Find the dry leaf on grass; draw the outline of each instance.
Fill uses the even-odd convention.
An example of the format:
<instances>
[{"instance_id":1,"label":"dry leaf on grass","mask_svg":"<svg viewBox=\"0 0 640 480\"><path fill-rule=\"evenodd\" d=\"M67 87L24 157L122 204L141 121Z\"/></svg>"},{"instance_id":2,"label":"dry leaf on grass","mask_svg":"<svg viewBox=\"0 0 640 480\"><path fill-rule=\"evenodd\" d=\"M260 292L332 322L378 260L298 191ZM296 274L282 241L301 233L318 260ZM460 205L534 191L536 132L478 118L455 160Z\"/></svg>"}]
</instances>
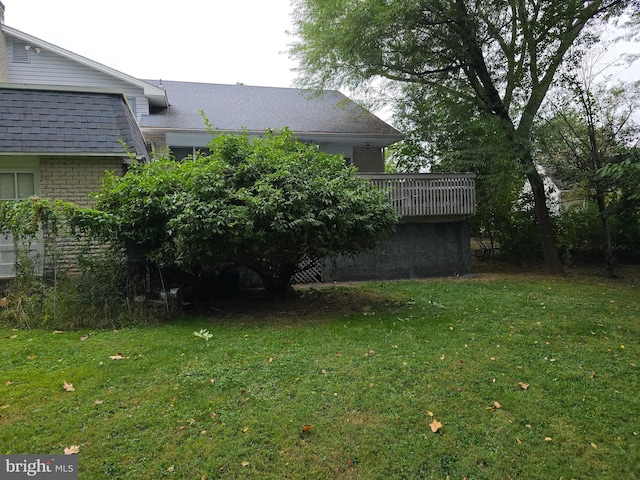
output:
<instances>
[{"instance_id":1,"label":"dry leaf on grass","mask_svg":"<svg viewBox=\"0 0 640 480\"><path fill-rule=\"evenodd\" d=\"M429 425L433 433L438 433L441 428L442 428L443 424L434 418L432 422Z\"/></svg>"},{"instance_id":2,"label":"dry leaf on grass","mask_svg":"<svg viewBox=\"0 0 640 480\"><path fill-rule=\"evenodd\" d=\"M85 335L79 338L81 339L79 340L84 341L86 340L90 337L87 335Z\"/></svg>"},{"instance_id":3,"label":"dry leaf on grass","mask_svg":"<svg viewBox=\"0 0 640 480\"><path fill-rule=\"evenodd\" d=\"M501 408L501 405L496 401L494 401L493 404L493 408L497 409Z\"/></svg>"},{"instance_id":4,"label":"dry leaf on grass","mask_svg":"<svg viewBox=\"0 0 640 480\"><path fill-rule=\"evenodd\" d=\"M529 384L522 382L517 383L522 390L527 390L529 388Z\"/></svg>"},{"instance_id":5,"label":"dry leaf on grass","mask_svg":"<svg viewBox=\"0 0 640 480\"><path fill-rule=\"evenodd\" d=\"M307 424L303 426L302 425L301 430L303 432L308 432L312 429L312 425L311 424Z\"/></svg>"},{"instance_id":6,"label":"dry leaf on grass","mask_svg":"<svg viewBox=\"0 0 640 480\"><path fill-rule=\"evenodd\" d=\"M80 447L76 445L72 445L72 446L64 448L64 453L65 455L69 455L78 454L80 450Z\"/></svg>"},{"instance_id":7,"label":"dry leaf on grass","mask_svg":"<svg viewBox=\"0 0 640 480\"><path fill-rule=\"evenodd\" d=\"M109 356L110 359L115 360L119 360L124 359L124 358L120 352L119 352L115 355Z\"/></svg>"},{"instance_id":8,"label":"dry leaf on grass","mask_svg":"<svg viewBox=\"0 0 640 480\"><path fill-rule=\"evenodd\" d=\"M244 467L245 467L249 465L249 463L250 462L244 461L240 464Z\"/></svg>"},{"instance_id":9,"label":"dry leaf on grass","mask_svg":"<svg viewBox=\"0 0 640 480\"><path fill-rule=\"evenodd\" d=\"M73 385L74 384L68 383L65 380L63 383L63 387L65 391L70 392L76 391Z\"/></svg>"}]
</instances>

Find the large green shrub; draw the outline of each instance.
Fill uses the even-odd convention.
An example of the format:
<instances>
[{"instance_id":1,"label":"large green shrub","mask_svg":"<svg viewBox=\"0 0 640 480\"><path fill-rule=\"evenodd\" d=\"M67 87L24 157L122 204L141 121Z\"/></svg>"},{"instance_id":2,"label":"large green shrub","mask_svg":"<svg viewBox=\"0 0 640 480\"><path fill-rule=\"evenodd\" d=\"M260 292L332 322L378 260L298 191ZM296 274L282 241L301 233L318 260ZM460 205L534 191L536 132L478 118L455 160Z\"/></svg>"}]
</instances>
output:
<instances>
[{"instance_id":1,"label":"large green shrub","mask_svg":"<svg viewBox=\"0 0 640 480\"><path fill-rule=\"evenodd\" d=\"M136 164L122 177L108 175L96 196L96 210L85 211L83 225L91 232L105 239L114 240L131 252L154 264L186 270L201 269L218 270L231 265L243 265L259 274L268 292L281 293L287 289L302 259L318 259L339 254L353 254L372 247L393 229L398 219L385 194L356 176L354 169L346 166L342 157L323 153L316 147L297 141L287 129L280 133L267 131L263 137L252 139L245 134L216 136L210 144L210 154L181 162L161 160L146 164Z\"/></svg>"}]
</instances>

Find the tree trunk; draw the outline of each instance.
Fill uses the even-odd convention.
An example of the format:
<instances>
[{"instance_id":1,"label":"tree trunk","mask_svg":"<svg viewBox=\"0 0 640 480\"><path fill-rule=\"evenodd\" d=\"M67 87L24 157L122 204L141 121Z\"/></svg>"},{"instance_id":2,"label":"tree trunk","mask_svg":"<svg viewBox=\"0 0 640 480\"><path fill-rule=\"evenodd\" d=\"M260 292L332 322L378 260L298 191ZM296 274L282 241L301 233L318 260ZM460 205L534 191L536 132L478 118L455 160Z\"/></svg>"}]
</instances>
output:
<instances>
[{"instance_id":1,"label":"tree trunk","mask_svg":"<svg viewBox=\"0 0 640 480\"><path fill-rule=\"evenodd\" d=\"M603 229L604 251L607 273L609 278L615 278L615 270L616 260L613 254L613 252L610 229L607 215L605 210L606 206L604 195L605 194L599 193L596 196L600 217Z\"/></svg>"},{"instance_id":2,"label":"tree trunk","mask_svg":"<svg viewBox=\"0 0 640 480\"><path fill-rule=\"evenodd\" d=\"M533 166L527 174L527 178L530 184L534 201L534 206L540 240L543 252L545 263L549 272L555 275L564 275L564 269L562 263L556 244L549 210L547 205L543 179Z\"/></svg>"}]
</instances>

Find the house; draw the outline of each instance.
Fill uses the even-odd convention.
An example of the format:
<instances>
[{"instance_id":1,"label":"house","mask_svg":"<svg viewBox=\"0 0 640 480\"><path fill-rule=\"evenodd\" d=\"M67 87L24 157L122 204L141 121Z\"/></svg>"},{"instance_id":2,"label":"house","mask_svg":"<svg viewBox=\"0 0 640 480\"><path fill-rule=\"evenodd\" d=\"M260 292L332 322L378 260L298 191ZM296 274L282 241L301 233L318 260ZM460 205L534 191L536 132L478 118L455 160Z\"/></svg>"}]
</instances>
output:
<instances>
[{"instance_id":1,"label":"house","mask_svg":"<svg viewBox=\"0 0 640 480\"><path fill-rule=\"evenodd\" d=\"M289 128L296 137L318 145L322 151L340 154L363 175L389 192L402 220L395 234L376 251L339 261L340 269L335 272L327 266L320 269L319 278L340 280L374 278L400 278L469 273L470 269L470 250L467 216L475 212L474 177L468 174L436 175L384 175L384 148L403 139L401 133L336 90L317 95L300 89L211 84L138 79L10 27L4 23L4 7L0 1L0 183L0 197L19 198L33 194L87 204L87 193L96 189L103 171L123 171L132 154L146 160L152 152L170 149L178 160L205 148L210 138L203 113L216 130L261 135L267 129ZM4 239L3 270L1 276L11 270L11 239ZM14 191L3 192L5 183L14 185Z\"/></svg>"}]
</instances>

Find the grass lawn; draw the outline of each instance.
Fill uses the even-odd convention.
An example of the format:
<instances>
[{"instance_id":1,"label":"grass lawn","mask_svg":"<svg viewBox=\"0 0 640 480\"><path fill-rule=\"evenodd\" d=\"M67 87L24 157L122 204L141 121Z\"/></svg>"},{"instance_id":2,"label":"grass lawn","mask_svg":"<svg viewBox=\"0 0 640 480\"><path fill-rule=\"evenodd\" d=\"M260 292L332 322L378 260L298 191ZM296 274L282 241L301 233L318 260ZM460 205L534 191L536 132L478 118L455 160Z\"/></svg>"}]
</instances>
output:
<instances>
[{"instance_id":1,"label":"grass lawn","mask_svg":"<svg viewBox=\"0 0 640 480\"><path fill-rule=\"evenodd\" d=\"M636 275L617 281L575 275L565 279L507 274L482 274L472 278L397 282L380 282L299 290L299 298L277 303L252 297L235 304L219 304L207 314L191 315L168 323L118 330L53 331L0 329L0 454L62 453L65 448L78 446L80 479L211 479L216 478L303 479L417 479L640 479L640 392L637 366L640 359L640 278ZM203 328L212 335L210 341L192 334Z\"/></svg>"}]
</instances>

